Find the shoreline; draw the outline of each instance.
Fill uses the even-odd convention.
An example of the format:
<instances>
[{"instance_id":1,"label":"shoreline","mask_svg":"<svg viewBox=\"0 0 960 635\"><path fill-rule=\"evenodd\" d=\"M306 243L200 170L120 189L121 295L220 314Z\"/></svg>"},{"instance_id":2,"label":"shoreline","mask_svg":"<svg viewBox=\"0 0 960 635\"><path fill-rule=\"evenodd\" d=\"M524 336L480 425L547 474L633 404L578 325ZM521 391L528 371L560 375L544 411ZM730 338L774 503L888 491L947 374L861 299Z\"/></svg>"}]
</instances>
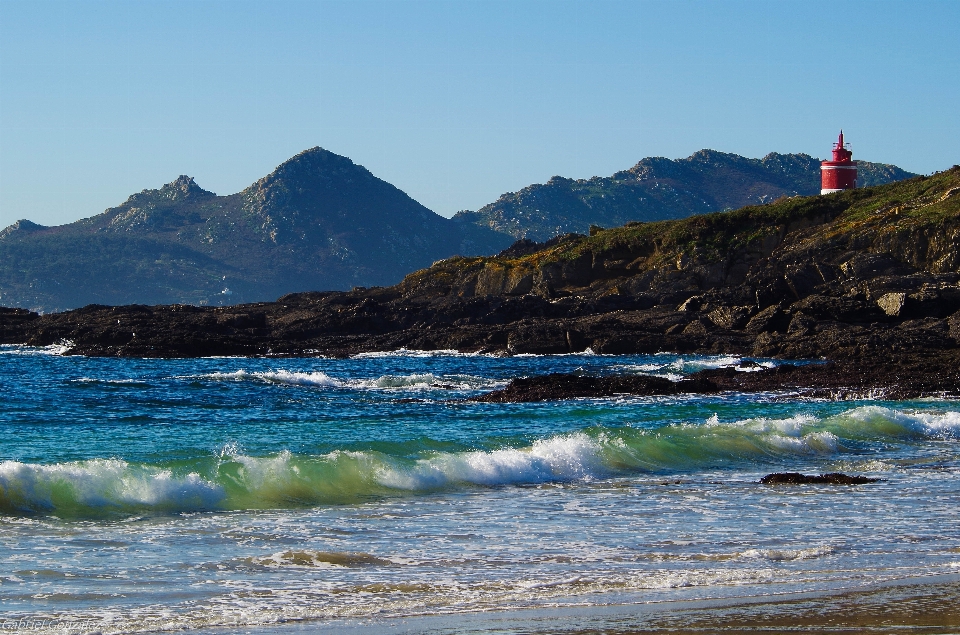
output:
<instances>
[{"instance_id":1,"label":"shoreline","mask_svg":"<svg viewBox=\"0 0 960 635\"><path fill-rule=\"evenodd\" d=\"M566 373L554 373L514 379L504 388L469 398L472 402L505 403L556 401L577 398L612 397L622 395L649 396L688 394L707 395L729 392L754 393L781 391L796 391L798 398L839 400L876 399L897 401L922 398L956 398L960 393L960 376L945 369L960 367L960 358L946 353L936 356L929 354L906 356L895 365L883 360L798 362L788 359L773 367L764 367L746 358L741 358L738 364L698 371L675 380L648 374L594 376Z\"/></svg>"},{"instance_id":2,"label":"shoreline","mask_svg":"<svg viewBox=\"0 0 960 635\"><path fill-rule=\"evenodd\" d=\"M896 401L931 398L940 399L960 399L960 347L942 350L899 351L897 355L878 355L862 358L818 359L764 358L740 351L708 352L664 351L616 354L600 353L604 357L707 355L735 358L735 363L693 372L680 378L642 372L611 375L587 375L579 373L557 372L513 378L506 387L466 398L468 402L514 403L625 396L712 395L731 392L746 393L790 392L803 399L850 400L864 399ZM314 350L310 355L270 354L199 355L192 357L174 357L118 355L129 359L342 359L357 356L390 356L395 354L414 353L418 356L438 355L511 357L515 355L503 352L474 352L451 349L400 349L364 350L348 356L340 355L330 356ZM2 343L2 347L53 349L50 354L68 357L105 357L75 352L68 341L60 344ZM518 354L519 356L560 357L597 354L588 349L584 352L564 353Z\"/></svg>"},{"instance_id":3,"label":"shoreline","mask_svg":"<svg viewBox=\"0 0 960 635\"><path fill-rule=\"evenodd\" d=\"M587 605L580 603L493 611L385 618L348 618L307 620L282 624L207 628L194 631L197 635L222 635L226 633L264 633L269 635L326 634L404 635L411 633L450 635L457 633L561 633L572 635L626 635L644 633L669 633L676 635L728 632L733 633L778 633L786 631L826 633L901 633L905 631L939 634L957 633L960 629L960 574L936 574L928 576L910 577L851 587L828 587L767 594L751 594L757 587L735 587L652 590L642 595L650 595L662 591L695 596L706 590L708 597L625 601Z\"/></svg>"},{"instance_id":4,"label":"shoreline","mask_svg":"<svg viewBox=\"0 0 960 635\"><path fill-rule=\"evenodd\" d=\"M290 293L273 301L220 306L168 305L90 305L58 313L39 314L23 308L0 308L0 343L67 346L66 353L91 357L184 358L232 355L278 357L346 357L360 353L401 349L446 350L500 354L566 354L591 350L601 354L636 355L670 351L680 354L731 355L788 360L832 360L836 365L800 387L848 391L852 395L881 389L895 398L960 394L960 175L960 165L932 176L829 195L785 199L760 206L655 223L633 223L584 235L565 234L542 243L521 240L496 255L476 257L455 256L410 273L394 286Z\"/></svg>"}]
</instances>

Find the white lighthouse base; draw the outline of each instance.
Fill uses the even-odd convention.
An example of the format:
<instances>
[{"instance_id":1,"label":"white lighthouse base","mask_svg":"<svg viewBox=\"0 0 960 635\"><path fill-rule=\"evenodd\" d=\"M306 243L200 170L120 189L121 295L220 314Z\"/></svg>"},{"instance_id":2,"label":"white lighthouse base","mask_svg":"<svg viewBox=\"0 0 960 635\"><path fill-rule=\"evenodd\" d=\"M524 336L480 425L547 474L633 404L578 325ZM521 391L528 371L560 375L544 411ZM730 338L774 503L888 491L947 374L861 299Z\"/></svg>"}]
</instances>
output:
<instances>
[{"instance_id":1,"label":"white lighthouse base","mask_svg":"<svg viewBox=\"0 0 960 635\"><path fill-rule=\"evenodd\" d=\"M821 195L822 195L844 191L846 190L843 188L840 188L836 189L821 189Z\"/></svg>"}]
</instances>

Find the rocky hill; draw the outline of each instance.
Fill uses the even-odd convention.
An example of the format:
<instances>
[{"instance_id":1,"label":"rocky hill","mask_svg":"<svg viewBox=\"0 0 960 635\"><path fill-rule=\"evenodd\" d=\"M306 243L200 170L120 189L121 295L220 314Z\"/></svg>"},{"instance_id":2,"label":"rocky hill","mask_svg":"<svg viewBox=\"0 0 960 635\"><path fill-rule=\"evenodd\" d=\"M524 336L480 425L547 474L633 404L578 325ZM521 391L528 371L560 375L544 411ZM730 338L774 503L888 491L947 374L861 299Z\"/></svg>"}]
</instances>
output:
<instances>
[{"instance_id":1,"label":"rocky hill","mask_svg":"<svg viewBox=\"0 0 960 635\"><path fill-rule=\"evenodd\" d=\"M709 150L702 150L685 159L645 158L633 167L608 177L577 180L555 176L545 184L531 185L517 192L504 194L496 201L475 212L461 212L454 218L462 222L478 224L515 237L543 241L568 232L587 233L589 226L616 227L631 221L652 221L683 218L694 215L765 203L786 196L819 194L820 185L820 160L805 154L769 154L760 160ZM861 161L858 167L858 185L872 186L917 176L895 166Z\"/></svg>"},{"instance_id":2,"label":"rocky hill","mask_svg":"<svg viewBox=\"0 0 960 635\"><path fill-rule=\"evenodd\" d=\"M489 229L444 219L348 159L316 147L297 155L237 195L219 196L204 190L186 175L156 190L145 190L101 214L67 225L47 228L23 219L0 232L0 305L26 307L49 312L91 304L226 304L273 299L284 293L315 289L348 289L353 287L394 284L409 272L451 255L495 254L512 240Z\"/></svg>"},{"instance_id":3,"label":"rocky hill","mask_svg":"<svg viewBox=\"0 0 960 635\"><path fill-rule=\"evenodd\" d=\"M893 396L960 392L960 166L931 176L822 196L785 198L770 204L670 221L635 223L586 235L567 235L542 244L521 241L495 257L453 257L412 274L396 286L340 292L292 294L276 302L227 307L91 307L43 317L23 310L0 311L0 342L44 345L67 341L73 352L91 355L173 356L224 354L271 355L346 355L363 351L409 349L452 349L506 354L578 352L589 348L598 353L653 353L664 351L832 359L847 363L842 372L811 370L758 375L754 383L770 390L785 382L811 382L842 395L875 386L878 376ZM743 383L744 373L710 380Z\"/></svg>"}]
</instances>

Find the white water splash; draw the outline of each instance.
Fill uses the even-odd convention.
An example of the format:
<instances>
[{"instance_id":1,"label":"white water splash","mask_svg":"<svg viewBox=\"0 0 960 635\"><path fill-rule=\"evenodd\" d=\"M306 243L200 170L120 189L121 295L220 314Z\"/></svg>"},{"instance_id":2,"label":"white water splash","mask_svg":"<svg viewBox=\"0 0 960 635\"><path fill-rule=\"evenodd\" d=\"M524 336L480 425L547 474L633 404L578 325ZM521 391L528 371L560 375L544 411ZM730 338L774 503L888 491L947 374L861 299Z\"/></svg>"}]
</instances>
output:
<instances>
[{"instance_id":1,"label":"white water splash","mask_svg":"<svg viewBox=\"0 0 960 635\"><path fill-rule=\"evenodd\" d=\"M432 390L470 390L495 389L507 385L507 381L467 375L436 375L432 373L418 373L406 375L384 375L372 378L340 379L319 371L306 372L282 370L272 371L253 371L239 370L234 372L201 374L200 378L221 381L259 381L284 385L318 387L378 390L403 389Z\"/></svg>"},{"instance_id":2,"label":"white water splash","mask_svg":"<svg viewBox=\"0 0 960 635\"><path fill-rule=\"evenodd\" d=\"M74 347L74 342L67 340L63 340L56 344L45 346L32 346L12 344L4 344L0 345L0 355L42 356L61 356Z\"/></svg>"},{"instance_id":3,"label":"white water splash","mask_svg":"<svg viewBox=\"0 0 960 635\"><path fill-rule=\"evenodd\" d=\"M132 465L119 459L93 459L85 461L48 465L27 464L16 461L0 461L0 500L4 506L36 511L75 505L90 508L133 507L149 507L179 511L194 509L212 509L218 506L225 496L223 489L193 473L175 477L170 470L148 466Z\"/></svg>"}]
</instances>

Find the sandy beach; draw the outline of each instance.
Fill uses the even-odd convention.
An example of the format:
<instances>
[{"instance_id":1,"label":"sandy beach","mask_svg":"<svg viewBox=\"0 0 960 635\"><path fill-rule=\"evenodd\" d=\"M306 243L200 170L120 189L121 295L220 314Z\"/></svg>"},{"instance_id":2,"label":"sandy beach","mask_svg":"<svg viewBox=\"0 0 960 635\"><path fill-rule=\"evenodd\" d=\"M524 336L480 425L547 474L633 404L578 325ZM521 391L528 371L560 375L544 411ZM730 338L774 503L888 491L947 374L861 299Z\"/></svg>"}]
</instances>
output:
<instances>
[{"instance_id":1,"label":"sandy beach","mask_svg":"<svg viewBox=\"0 0 960 635\"><path fill-rule=\"evenodd\" d=\"M640 600L632 603L584 605L558 605L528 610L403 617L392 619L332 620L294 622L271 627L228 631L242 633L267 633L271 635L363 633L370 635L500 633L563 633L573 635L620 635L666 633L677 635L716 633L906 633L943 634L960 633L960 578L959 574L902 579L860 588L832 589L771 595L750 595L745 589L727 588L727 597L719 597L715 588L713 597L670 601ZM202 630L202 635L220 635L229 629ZM704 590L691 590L691 598Z\"/></svg>"}]
</instances>

